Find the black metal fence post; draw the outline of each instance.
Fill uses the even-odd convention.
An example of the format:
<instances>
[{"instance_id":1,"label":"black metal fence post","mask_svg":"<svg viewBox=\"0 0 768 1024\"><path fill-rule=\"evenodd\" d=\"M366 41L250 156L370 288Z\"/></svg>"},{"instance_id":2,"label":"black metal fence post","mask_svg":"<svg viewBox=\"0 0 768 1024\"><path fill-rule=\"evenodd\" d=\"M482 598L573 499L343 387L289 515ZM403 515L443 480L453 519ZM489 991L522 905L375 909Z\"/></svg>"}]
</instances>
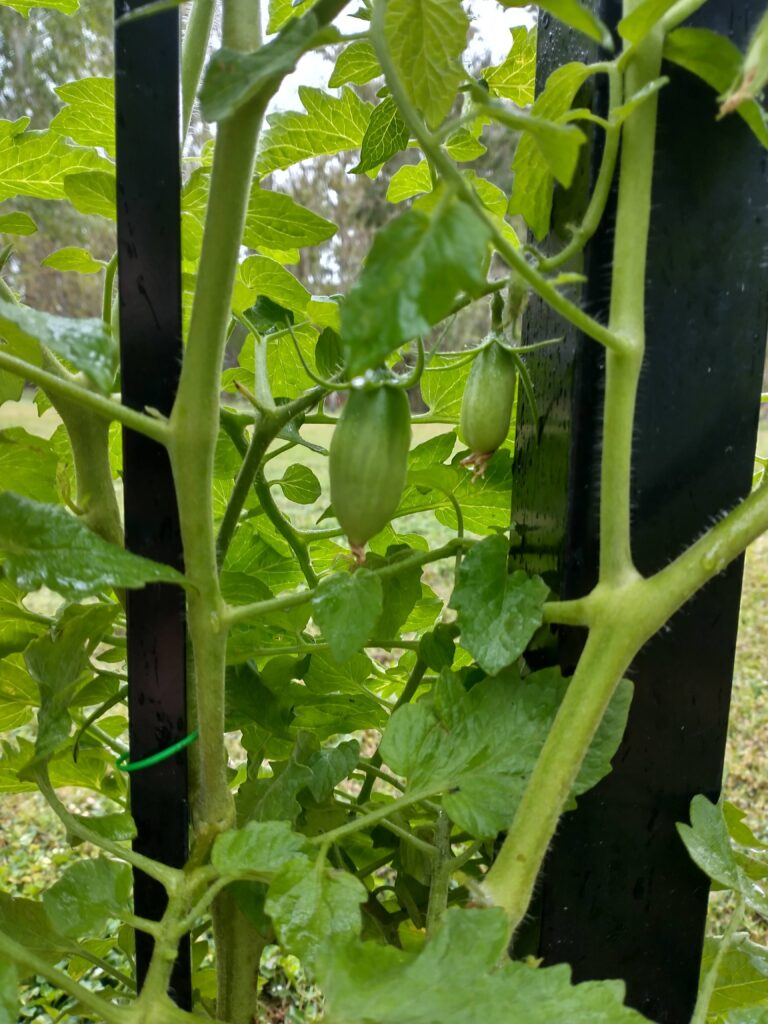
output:
<instances>
[{"instance_id":1,"label":"black metal fence post","mask_svg":"<svg viewBox=\"0 0 768 1024\"><path fill-rule=\"evenodd\" d=\"M126 404L142 409L148 406L168 415L176 392L182 349L180 255L179 27L178 10L174 9L116 27L116 72L117 199L122 397ZM133 761L162 750L186 735L186 671L184 596L179 587L156 585L127 594L130 747ZM183 569L182 548L171 468L165 449L144 437L128 430L123 433L126 546L132 551ZM139 852L173 866L182 866L187 858L188 826L186 751L131 775L131 808L139 833L134 845ZM165 890L139 871L135 875L135 913L158 920L166 904ZM189 942L183 942L172 976L170 993L181 1007L192 1008ZM143 983L152 949L151 937L138 931L136 954L138 982ZM115 18L143 5L146 0L116 0Z\"/></svg>"},{"instance_id":2,"label":"black metal fence post","mask_svg":"<svg viewBox=\"0 0 768 1024\"><path fill-rule=\"evenodd\" d=\"M686 71L665 66L672 80L661 95L648 280L648 349L640 388L633 472L633 552L640 572L653 572L686 547L714 519L750 490L768 317L765 259L768 237L766 155L738 116L716 123L716 94ZM675 822L687 819L690 799L699 792L716 798L721 785L743 565L741 560L708 585L637 658L631 673L637 687L628 730L610 776L565 816L549 855L538 899L539 950L547 962L570 962L576 979L619 977L626 979L630 1003L662 1024L688 1024L695 1000L708 898L708 883L690 861L675 832ZM527 357L545 423L537 439L523 410L515 455L513 513L520 539L512 559L541 574L564 599L582 595L594 584L597 568L597 518L602 354L595 343L567 329L565 345ZM611 267L612 221L610 213L580 265L588 280L580 297L591 313L606 316ZM763 8L750 0L711 0L691 22L724 33L742 48ZM558 64L585 56L581 39L544 15L540 28L539 85ZM564 333L564 325L539 302L531 303L524 329L527 342ZM562 630L550 655L571 672L585 637L579 630ZM556 196L556 224L572 218L578 194ZM601 0L600 13L614 27L621 13L619 0Z\"/></svg>"}]
</instances>

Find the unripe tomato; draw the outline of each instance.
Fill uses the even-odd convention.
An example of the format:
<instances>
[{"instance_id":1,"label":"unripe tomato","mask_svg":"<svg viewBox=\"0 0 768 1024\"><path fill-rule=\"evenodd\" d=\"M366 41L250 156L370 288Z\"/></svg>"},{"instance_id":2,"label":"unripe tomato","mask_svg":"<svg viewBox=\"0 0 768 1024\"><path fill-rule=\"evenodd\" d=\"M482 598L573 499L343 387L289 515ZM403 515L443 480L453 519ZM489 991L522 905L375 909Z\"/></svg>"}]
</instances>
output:
<instances>
[{"instance_id":1,"label":"unripe tomato","mask_svg":"<svg viewBox=\"0 0 768 1024\"><path fill-rule=\"evenodd\" d=\"M515 393L516 369L512 354L495 339L477 355L473 363L466 385L462 401L459 431L460 438L472 452L482 455L493 453L507 439Z\"/></svg>"},{"instance_id":2,"label":"unripe tomato","mask_svg":"<svg viewBox=\"0 0 768 1024\"><path fill-rule=\"evenodd\" d=\"M374 390L352 390L339 419L331 441L329 463L331 498L334 513L347 536L353 550L359 555L367 542L389 522L397 508L405 484L411 436L409 403L404 391L386 384Z\"/></svg>"}]
</instances>

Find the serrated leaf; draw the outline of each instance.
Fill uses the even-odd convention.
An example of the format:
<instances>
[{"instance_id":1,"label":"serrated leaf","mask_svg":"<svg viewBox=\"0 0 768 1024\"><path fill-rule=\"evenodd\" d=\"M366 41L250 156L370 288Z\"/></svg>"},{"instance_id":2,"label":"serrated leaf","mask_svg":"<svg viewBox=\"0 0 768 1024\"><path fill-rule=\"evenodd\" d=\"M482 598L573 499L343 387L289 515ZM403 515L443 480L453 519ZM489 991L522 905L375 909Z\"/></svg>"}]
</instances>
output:
<instances>
[{"instance_id":1,"label":"serrated leaf","mask_svg":"<svg viewBox=\"0 0 768 1024\"><path fill-rule=\"evenodd\" d=\"M391 57L397 68L403 84L411 99L433 129L439 126L452 108L463 73L460 58L466 45L469 21L459 0L389 0L385 10L384 29Z\"/></svg>"},{"instance_id":2,"label":"serrated leaf","mask_svg":"<svg viewBox=\"0 0 768 1024\"><path fill-rule=\"evenodd\" d=\"M433 187L431 175L427 161L423 160L416 164L407 164L398 169L390 180L387 191L387 200L392 203L398 203L419 194L431 192Z\"/></svg>"},{"instance_id":3,"label":"serrated leaf","mask_svg":"<svg viewBox=\"0 0 768 1024\"><path fill-rule=\"evenodd\" d=\"M409 136L409 132L392 97L386 97L373 111L362 142L360 161L350 172L356 174L373 170L407 147Z\"/></svg>"},{"instance_id":4,"label":"serrated leaf","mask_svg":"<svg viewBox=\"0 0 768 1024\"><path fill-rule=\"evenodd\" d=\"M359 880L349 873L333 870L317 865L295 862L287 866L270 887L265 909L272 919L282 944L312 967L330 943L358 936L362 926L360 906L368 897L368 892Z\"/></svg>"},{"instance_id":5,"label":"serrated leaf","mask_svg":"<svg viewBox=\"0 0 768 1024\"><path fill-rule=\"evenodd\" d=\"M363 85L382 74L378 61L372 46L367 40L357 40L348 45L339 55L329 82L329 87L336 88L348 84Z\"/></svg>"},{"instance_id":6,"label":"serrated leaf","mask_svg":"<svg viewBox=\"0 0 768 1024\"><path fill-rule=\"evenodd\" d=\"M240 107L266 89L268 95L284 77L293 72L302 54L320 43L320 23L316 15L310 11L305 16L286 25L277 36L253 53L245 53L225 47L214 53L207 68L200 93L201 113L206 122L216 122L231 117ZM335 31L331 29L323 32L322 41L328 43L335 41Z\"/></svg>"},{"instance_id":7,"label":"serrated leaf","mask_svg":"<svg viewBox=\"0 0 768 1024\"><path fill-rule=\"evenodd\" d=\"M40 9L56 11L60 12L66 15L71 15L77 11L79 7L79 0L0 0L0 6L5 6L27 18L33 9Z\"/></svg>"},{"instance_id":8,"label":"serrated leaf","mask_svg":"<svg viewBox=\"0 0 768 1024\"><path fill-rule=\"evenodd\" d=\"M269 128L261 137L257 155L256 170L262 176L278 169L283 169L310 157L320 155L331 155L348 150L358 149L361 145L373 106L360 99L352 89L344 87L339 97L332 96L320 89L302 85L298 92L305 112L281 112L268 115Z\"/></svg>"},{"instance_id":9,"label":"serrated leaf","mask_svg":"<svg viewBox=\"0 0 768 1024\"><path fill-rule=\"evenodd\" d=\"M336 573L321 582L312 599L312 611L313 617L331 648L331 652L337 661L343 662L361 649L382 613L383 605L382 583L377 576L365 569L359 569L353 573Z\"/></svg>"},{"instance_id":10,"label":"serrated leaf","mask_svg":"<svg viewBox=\"0 0 768 1024\"><path fill-rule=\"evenodd\" d=\"M542 239L548 233L551 213L553 180L551 162L558 157L557 139L552 134L547 142L551 148L546 157L541 147L543 136L524 132L520 140L512 163L515 176L508 212L521 214L538 239ZM550 75L545 88L534 104L530 114L541 122L550 122L556 125L560 118L569 110L580 87L593 72L587 65L571 62L559 68ZM562 156L566 162L565 171L573 154L574 141L581 146L573 133L560 136L566 143Z\"/></svg>"},{"instance_id":11,"label":"serrated leaf","mask_svg":"<svg viewBox=\"0 0 768 1024\"><path fill-rule=\"evenodd\" d=\"M66 196L75 208L81 213L101 216L110 220L116 220L116 185L114 173L97 170L65 175L63 185Z\"/></svg>"},{"instance_id":12,"label":"serrated leaf","mask_svg":"<svg viewBox=\"0 0 768 1024\"><path fill-rule=\"evenodd\" d=\"M60 959L63 953L72 950L72 943L63 936L56 933L40 901L21 898L11 898L6 892L0 892L0 931L10 936L37 955L52 963Z\"/></svg>"},{"instance_id":13,"label":"serrated leaf","mask_svg":"<svg viewBox=\"0 0 768 1024\"><path fill-rule=\"evenodd\" d=\"M111 333L102 320L94 318L84 319L72 319L38 311L22 305L0 299L0 335L12 344L23 347L36 343L40 343L67 360L85 373L102 392L109 392L114 379L117 353Z\"/></svg>"},{"instance_id":14,"label":"serrated leaf","mask_svg":"<svg viewBox=\"0 0 768 1024\"><path fill-rule=\"evenodd\" d=\"M48 268L65 272L74 272L84 274L91 274L100 272L105 266L104 262L96 259L85 249L77 247L65 247L53 252L42 261L41 265Z\"/></svg>"},{"instance_id":15,"label":"serrated leaf","mask_svg":"<svg viewBox=\"0 0 768 1024\"><path fill-rule=\"evenodd\" d=\"M115 96L113 79L104 77L89 77L56 87L55 92L66 105L53 119L50 126L51 130L69 138L75 143L82 146L103 148L110 156L115 157Z\"/></svg>"},{"instance_id":16,"label":"serrated leaf","mask_svg":"<svg viewBox=\"0 0 768 1024\"><path fill-rule=\"evenodd\" d=\"M0 233L22 236L34 234L38 230L37 226L32 218L29 214L22 212L14 212L0 215Z\"/></svg>"},{"instance_id":17,"label":"serrated leaf","mask_svg":"<svg viewBox=\"0 0 768 1024\"><path fill-rule=\"evenodd\" d=\"M277 32L289 21L300 16L305 13L310 5L310 0L274 0L269 0L268 6L269 12L269 18L267 28L267 33L272 34Z\"/></svg>"},{"instance_id":18,"label":"serrated leaf","mask_svg":"<svg viewBox=\"0 0 768 1024\"><path fill-rule=\"evenodd\" d=\"M18 196L25 196L47 199L65 199L64 178L72 173L110 169L110 163L92 150L68 145L57 132L50 131L44 132L29 131L20 133L0 135L0 201Z\"/></svg>"},{"instance_id":19,"label":"serrated leaf","mask_svg":"<svg viewBox=\"0 0 768 1024\"><path fill-rule=\"evenodd\" d=\"M317 244L333 236L337 230L336 225L297 203L287 194L260 188L257 182L251 191L242 243L253 248L269 247L276 248L300 247Z\"/></svg>"},{"instance_id":20,"label":"serrated leaf","mask_svg":"<svg viewBox=\"0 0 768 1024\"><path fill-rule=\"evenodd\" d=\"M13 428L0 431L0 477L3 489L22 493L33 500L45 502L56 502L58 495L57 481L56 477L58 462L58 457L49 442L20 428ZM4 600L0 600L0 616L6 611L7 605Z\"/></svg>"},{"instance_id":21,"label":"serrated leaf","mask_svg":"<svg viewBox=\"0 0 768 1024\"><path fill-rule=\"evenodd\" d=\"M721 886L740 894L748 906L764 917L768 917L768 900L760 884L753 880L748 873L750 858L742 854L738 856L733 846L721 807L711 802L704 795L697 795L692 801L690 811L691 826L678 822L677 829L692 859L707 875Z\"/></svg>"},{"instance_id":22,"label":"serrated leaf","mask_svg":"<svg viewBox=\"0 0 768 1024\"><path fill-rule=\"evenodd\" d=\"M282 490L286 499L297 504L310 505L317 501L323 491L320 483L313 471L303 464L295 463L287 468L282 478L275 482Z\"/></svg>"},{"instance_id":23,"label":"serrated leaf","mask_svg":"<svg viewBox=\"0 0 768 1024\"><path fill-rule=\"evenodd\" d=\"M43 904L46 914L56 930L67 936L77 937L90 934L96 935L103 931L109 919L117 918L131 910L130 896L132 881L131 869L128 865L99 857L78 862L68 868L62 877L43 894Z\"/></svg>"},{"instance_id":24,"label":"serrated leaf","mask_svg":"<svg viewBox=\"0 0 768 1024\"><path fill-rule=\"evenodd\" d=\"M287 821L251 821L241 829L229 831L217 837L212 848L211 863L221 875L243 876L255 874L267 880L283 868L286 863L301 856L307 845L305 837L293 831Z\"/></svg>"},{"instance_id":25,"label":"serrated leaf","mask_svg":"<svg viewBox=\"0 0 768 1024\"><path fill-rule=\"evenodd\" d=\"M663 57L696 75L721 94L725 94L741 72L743 57L735 44L725 37L711 30L702 28L678 28L666 37ZM762 145L768 147L768 131L761 108L753 99L738 106L738 114L743 118Z\"/></svg>"},{"instance_id":26,"label":"serrated leaf","mask_svg":"<svg viewBox=\"0 0 768 1024\"><path fill-rule=\"evenodd\" d=\"M542 623L542 608L548 594L548 588L539 577L529 577L523 570L508 574L509 541L505 535L496 535L479 542L467 553L460 567L450 606L457 610L462 644L475 658L485 671L492 675L514 662L524 651L530 639Z\"/></svg>"},{"instance_id":27,"label":"serrated leaf","mask_svg":"<svg viewBox=\"0 0 768 1024\"><path fill-rule=\"evenodd\" d=\"M274 260L262 255L254 255L246 258L240 267L240 274L243 284L258 295L264 295L284 308L303 313L310 299L310 293L291 273Z\"/></svg>"},{"instance_id":28,"label":"serrated leaf","mask_svg":"<svg viewBox=\"0 0 768 1024\"><path fill-rule=\"evenodd\" d=\"M482 74L491 94L509 100L519 107L528 106L534 102L535 94L536 51L537 34L535 30L529 31L522 27L512 28L512 48L502 64L488 69Z\"/></svg>"},{"instance_id":29,"label":"serrated leaf","mask_svg":"<svg viewBox=\"0 0 768 1024\"><path fill-rule=\"evenodd\" d=\"M544 0L536 5L541 9L551 14L559 20L599 43L608 50L613 50L613 40L610 32L604 23L586 7L576 0ZM509 8L527 7L527 0L500 0L503 6Z\"/></svg>"},{"instance_id":30,"label":"serrated leaf","mask_svg":"<svg viewBox=\"0 0 768 1024\"><path fill-rule=\"evenodd\" d=\"M607 981L572 984L568 965L541 968L506 957L508 935L505 914L500 908L468 909L451 908L418 954L371 941L332 946L320 965L320 981L327 999L327 1017L336 1024L486 1024L551 1024L555 1021L578 1024L641 1024L646 1018L623 1005L624 983Z\"/></svg>"},{"instance_id":31,"label":"serrated leaf","mask_svg":"<svg viewBox=\"0 0 768 1024\"><path fill-rule=\"evenodd\" d=\"M34 502L7 491L0 494L0 549L4 554L2 573L24 590L34 590L44 585L65 596L78 600L112 587L139 588L150 582L185 583L184 578L176 569L130 553L105 541L77 520L62 507Z\"/></svg>"},{"instance_id":32,"label":"serrated leaf","mask_svg":"<svg viewBox=\"0 0 768 1024\"><path fill-rule=\"evenodd\" d=\"M475 136L465 129L459 129L446 138L445 149L456 162L466 162L474 160L486 152L486 147Z\"/></svg>"},{"instance_id":33,"label":"serrated leaf","mask_svg":"<svg viewBox=\"0 0 768 1024\"><path fill-rule=\"evenodd\" d=\"M485 259L489 238L487 226L463 202L443 202L430 215L412 209L393 220L377 234L364 268L342 307L342 337L348 371L353 375L376 366L403 343L424 334L449 313L459 292L476 295L485 289Z\"/></svg>"}]
</instances>

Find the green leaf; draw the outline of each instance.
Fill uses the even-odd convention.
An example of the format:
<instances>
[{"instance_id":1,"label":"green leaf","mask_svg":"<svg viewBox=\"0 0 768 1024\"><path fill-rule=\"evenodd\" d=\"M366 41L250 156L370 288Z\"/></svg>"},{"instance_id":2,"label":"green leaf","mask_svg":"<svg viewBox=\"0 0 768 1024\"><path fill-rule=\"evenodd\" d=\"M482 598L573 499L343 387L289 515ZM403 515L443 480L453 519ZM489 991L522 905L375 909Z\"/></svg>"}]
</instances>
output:
<instances>
[{"instance_id":1,"label":"green leaf","mask_svg":"<svg viewBox=\"0 0 768 1024\"><path fill-rule=\"evenodd\" d=\"M72 949L71 942L55 931L46 914L42 903L31 899L11 898L6 892L0 892L0 931L12 937L33 953L52 963L60 959L63 953Z\"/></svg>"},{"instance_id":2,"label":"green leaf","mask_svg":"<svg viewBox=\"0 0 768 1024\"><path fill-rule=\"evenodd\" d=\"M392 203L398 203L421 193L431 192L433 187L431 175L427 161L423 160L416 164L407 164L399 168L394 174L390 180L387 191L387 200Z\"/></svg>"},{"instance_id":3,"label":"green leaf","mask_svg":"<svg viewBox=\"0 0 768 1024\"><path fill-rule=\"evenodd\" d=\"M548 233L551 213L553 180L552 161L558 159L558 137L552 134L548 137L539 130L538 134L524 132L516 150L513 166L515 177L508 212L521 214L538 239L542 239ZM571 63L558 68L549 78L544 89L531 109L531 115L539 122L551 122L555 128L572 126L558 126L559 120L568 112L579 89L592 72L588 66L580 63ZM563 148L560 158L565 162L562 170L568 171L568 161L572 159L574 142L581 144L572 133L559 135Z\"/></svg>"},{"instance_id":4,"label":"green leaf","mask_svg":"<svg viewBox=\"0 0 768 1024\"><path fill-rule=\"evenodd\" d=\"M54 928L63 935L75 937L101 934L109 919L118 918L132 909L130 898L132 881L131 870L128 865L100 857L79 861L68 868L60 879L43 894L43 904L46 913Z\"/></svg>"},{"instance_id":5,"label":"green leaf","mask_svg":"<svg viewBox=\"0 0 768 1024\"><path fill-rule=\"evenodd\" d=\"M296 463L287 468L282 478L275 482L282 490L287 500L298 504L307 505L313 504L320 498L322 491L321 484L311 469L305 465Z\"/></svg>"},{"instance_id":6,"label":"green leaf","mask_svg":"<svg viewBox=\"0 0 768 1024\"><path fill-rule=\"evenodd\" d=\"M269 821L261 822L251 821L242 829L230 831L218 836L214 843L211 856L211 863L221 875L241 876L254 874L268 880L283 868L285 864L298 857L304 859L303 852L307 846L305 837L294 832L286 821Z\"/></svg>"},{"instance_id":7,"label":"green leaf","mask_svg":"<svg viewBox=\"0 0 768 1024\"><path fill-rule=\"evenodd\" d=\"M764 1012L768 1012L768 949L750 941L748 935L739 935L720 962L716 983L709 1006L709 1014L718 1020L725 1018L730 1022L735 1011L756 1008L764 1008ZM718 952L720 941L709 937L705 943L701 972L703 978L707 975Z\"/></svg>"},{"instance_id":8,"label":"green leaf","mask_svg":"<svg viewBox=\"0 0 768 1024\"><path fill-rule=\"evenodd\" d=\"M273 778L259 777L262 761L260 751L256 763L249 762L248 779L241 786L236 797L237 820L241 824L251 820L264 822L274 820L294 821L302 812L302 805L297 796L310 785L313 777L311 769L307 763L318 747L318 741L311 733L299 731L289 760L271 763Z\"/></svg>"},{"instance_id":9,"label":"green leaf","mask_svg":"<svg viewBox=\"0 0 768 1024\"><path fill-rule=\"evenodd\" d=\"M362 925L360 906L368 897L368 892L361 882L351 874L325 868L320 861L317 865L295 862L287 865L270 887L265 909L271 917L282 944L312 967L331 943L359 936Z\"/></svg>"},{"instance_id":10,"label":"green leaf","mask_svg":"<svg viewBox=\"0 0 768 1024\"><path fill-rule=\"evenodd\" d=\"M19 1002L18 995L19 979L16 967L12 962L4 960L0 962L0 1024L15 1024L18 1020Z\"/></svg>"},{"instance_id":11,"label":"green leaf","mask_svg":"<svg viewBox=\"0 0 768 1024\"><path fill-rule=\"evenodd\" d=\"M307 11L311 0L269 0L269 19L267 27L267 33L272 34L277 32L289 21L300 16Z\"/></svg>"},{"instance_id":12,"label":"green leaf","mask_svg":"<svg viewBox=\"0 0 768 1024\"><path fill-rule=\"evenodd\" d=\"M267 247L276 249L314 245L326 240L336 233L336 225L295 202L291 197L279 192L263 189L256 183L251 192L242 243L253 248Z\"/></svg>"},{"instance_id":13,"label":"green leaf","mask_svg":"<svg viewBox=\"0 0 768 1024\"><path fill-rule=\"evenodd\" d=\"M445 144L445 149L456 162L465 162L475 160L487 151L485 146L469 131L465 129L457 129L447 138Z\"/></svg>"},{"instance_id":14,"label":"green leaf","mask_svg":"<svg viewBox=\"0 0 768 1024\"><path fill-rule=\"evenodd\" d=\"M66 197L80 213L98 215L110 220L116 220L116 185L114 173L97 170L66 175L63 184Z\"/></svg>"},{"instance_id":15,"label":"green leaf","mask_svg":"<svg viewBox=\"0 0 768 1024\"><path fill-rule=\"evenodd\" d=\"M666 37L663 57L696 75L712 87L719 94L724 94L740 74L743 60L741 52L729 39L711 30L702 28L679 28ZM763 146L768 146L768 131L761 108L755 100L742 103L738 108L738 113L745 121Z\"/></svg>"},{"instance_id":16,"label":"green leaf","mask_svg":"<svg viewBox=\"0 0 768 1024\"><path fill-rule=\"evenodd\" d=\"M577 0L545 0L537 4L540 10L548 12L561 21L599 43L608 50L613 50L613 40L610 32L603 22ZM500 0L503 6L509 8L527 7L527 0Z\"/></svg>"},{"instance_id":17,"label":"green leaf","mask_svg":"<svg viewBox=\"0 0 768 1024\"><path fill-rule=\"evenodd\" d=\"M361 649L382 613L383 607L382 585L377 576L365 569L359 569L352 573L336 573L322 581L312 599L312 615L330 645L333 657L341 663Z\"/></svg>"},{"instance_id":18,"label":"green leaf","mask_svg":"<svg viewBox=\"0 0 768 1024\"><path fill-rule=\"evenodd\" d=\"M184 578L177 570L130 553L105 541L77 520L62 507L38 503L7 491L0 494L0 550L6 555L2 565L3 574L24 590L34 590L44 585L66 597L78 600L112 587L137 588L154 582L185 583Z\"/></svg>"},{"instance_id":19,"label":"green leaf","mask_svg":"<svg viewBox=\"0 0 768 1024\"><path fill-rule=\"evenodd\" d=\"M29 214L22 212L14 212L0 215L0 233L22 236L34 234L38 230L37 226L32 218Z\"/></svg>"},{"instance_id":20,"label":"green leaf","mask_svg":"<svg viewBox=\"0 0 768 1024\"><path fill-rule=\"evenodd\" d=\"M376 638L395 638L400 628L406 621L422 595L421 583L422 569L416 566L409 570L382 579L382 611L371 632ZM381 558L370 552L365 562L372 570L387 563L388 559ZM395 555L408 550L399 545L388 550L388 555Z\"/></svg>"},{"instance_id":21,"label":"green leaf","mask_svg":"<svg viewBox=\"0 0 768 1024\"><path fill-rule=\"evenodd\" d=\"M489 236L487 228L465 204L455 201L442 203L429 215L412 209L390 222L377 234L364 268L342 307L342 334L348 371L354 375L376 366L403 343L424 334L450 312L460 291L477 296L485 287L485 265Z\"/></svg>"},{"instance_id":22,"label":"green leaf","mask_svg":"<svg viewBox=\"0 0 768 1024\"><path fill-rule=\"evenodd\" d=\"M350 172L355 174L374 170L408 146L409 132L392 97L386 97L373 111L362 142L360 161Z\"/></svg>"},{"instance_id":23,"label":"green leaf","mask_svg":"<svg viewBox=\"0 0 768 1024\"><path fill-rule=\"evenodd\" d=\"M768 917L768 900L761 886L749 876L750 858L743 855L738 856L732 844L728 829L720 805L712 803L704 795L697 795L692 801L690 810L691 826L678 823L677 829L692 859L707 875L721 886L741 894L749 907L764 917Z\"/></svg>"},{"instance_id":24,"label":"green leaf","mask_svg":"<svg viewBox=\"0 0 768 1024\"><path fill-rule=\"evenodd\" d=\"M330 296L312 296L306 307L306 315L312 322L329 330L330 334L325 330L321 333L318 343L319 347L324 336L327 340L322 344L330 345L330 336L333 335L336 339L335 343L338 347L338 358L334 364L336 368L327 376L331 376L340 369L343 361L338 333L340 329L340 306L338 301ZM316 359L321 358L316 352Z\"/></svg>"},{"instance_id":25,"label":"green leaf","mask_svg":"<svg viewBox=\"0 0 768 1024\"><path fill-rule=\"evenodd\" d=\"M117 353L110 331L101 319L72 319L38 311L22 305L0 299L0 334L9 342L18 346L27 346L38 342L63 357L88 376L101 392L109 392L114 379Z\"/></svg>"},{"instance_id":26,"label":"green leaf","mask_svg":"<svg viewBox=\"0 0 768 1024\"><path fill-rule=\"evenodd\" d=\"M0 477L3 489L21 493L36 501L55 503L58 499L57 476L58 459L49 442L20 428L12 428L0 432ZM0 601L0 615L5 611L4 602Z\"/></svg>"},{"instance_id":27,"label":"green leaf","mask_svg":"<svg viewBox=\"0 0 768 1024\"><path fill-rule=\"evenodd\" d=\"M82 146L103 148L110 156L115 157L115 96L113 79L104 77L89 77L56 87L55 92L66 105L53 119L50 126L51 130L69 138L75 143Z\"/></svg>"},{"instance_id":28,"label":"green leaf","mask_svg":"<svg viewBox=\"0 0 768 1024\"><path fill-rule=\"evenodd\" d=\"M463 74L460 58L466 46L469 22L460 0L388 0L384 19L384 29L391 56L396 66L403 84L413 102L425 118L430 128L437 128L449 112L454 102Z\"/></svg>"},{"instance_id":29,"label":"green leaf","mask_svg":"<svg viewBox=\"0 0 768 1024\"><path fill-rule=\"evenodd\" d=\"M213 54L207 69L200 92L201 114L207 122L216 122L231 117L240 107L264 91L270 94L283 78L294 71L297 63L303 53L323 42L334 42L337 34L334 30L327 30L321 34L319 20L314 13L308 12L305 16L286 25L277 36L253 53L244 53L224 47Z\"/></svg>"},{"instance_id":30,"label":"green leaf","mask_svg":"<svg viewBox=\"0 0 768 1024\"><path fill-rule=\"evenodd\" d=\"M320 979L327 1000L327 1018L337 1024L486 1024L551 1024L555 1021L576 1024L641 1024L646 1018L623 1005L624 983L610 980L572 985L570 969L566 964L543 968L507 958L508 929L502 909L450 909L418 955L374 942L329 945L326 957L321 960Z\"/></svg>"},{"instance_id":31,"label":"green leaf","mask_svg":"<svg viewBox=\"0 0 768 1024\"><path fill-rule=\"evenodd\" d=\"M637 109L649 99L656 95L661 89L669 83L669 78L663 76L648 83L636 93L619 106L615 108L611 116L611 122L620 126Z\"/></svg>"},{"instance_id":32,"label":"green leaf","mask_svg":"<svg viewBox=\"0 0 768 1024\"><path fill-rule=\"evenodd\" d=\"M512 28L512 48L502 64L488 69L484 72L483 76L491 94L509 100L520 108L534 103L535 93L535 85L537 34L535 30L529 31L522 27Z\"/></svg>"},{"instance_id":33,"label":"green leaf","mask_svg":"<svg viewBox=\"0 0 768 1024\"><path fill-rule=\"evenodd\" d=\"M548 588L539 577L529 577L523 570L508 574L509 541L505 535L495 535L475 545L464 558L460 567L450 606L457 610L462 644L471 653L486 672L493 675L517 660L542 622L542 608L548 594Z\"/></svg>"},{"instance_id":34,"label":"green leaf","mask_svg":"<svg viewBox=\"0 0 768 1024\"><path fill-rule=\"evenodd\" d=\"M27 18L33 9L40 9L56 11L60 12L66 15L71 15L80 8L78 0L0 0L0 6L5 6L17 12Z\"/></svg>"},{"instance_id":35,"label":"green leaf","mask_svg":"<svg viewBox=\"0 0 768 1024\"><path fill-rule=\"evenodd\" d=\"M363 85L382 74L378 61L372 46L367 40L359 40L351 43L340 53L329 81L329 87L337 88L347 84Z\"/></svg>"},{"instance_id":36,"label":"green leaf","mask_svg":"<svg viewBox=\"0 0 768 1024\"><path fill-rule=\"evenodd\" d=\"M265 296L285 308L299 312L305 311L310 298L310 293L291 273L274 260L262 255L249 256L240 266L240 276L245 286L260 295Z\"/></svg>"},{"instance_id":37,"label":"green leaf","mask_svg":"<svg viewBox=\"0 0 768 1024\"><path fill-rule=\"evenodd\" d=\"M0 135L0 201L18 196L25 196L47 199L65 199L64 184L65 176L75 173L110 168L109 162L92 150L68 145L56 131L41 132L30 131L22 133Z\"/></svg>"},{"instance_id":38,"label":"green leaf","mask_svg":"<svg viewBox=\"0 0 768 1024\"><path fill-rule=\"evenodd\" d=\"M284 169L312 156L333 154L360 147L373 109L372 105L361 100L352 89L344 87L339 97L332 96L320 89L302 85L299 89L299 97L306 112L280 112L268 115L269 129L261 136L256 163L256 173L262 176L278 169Z\"/></svg>"},{"instance_id":39,"label":"green leaf","mask_svg":"<svg viewBox=\"0 0 768 1024\"><path fill-rule=\"evenodd\" d=\"M85 249L77 247L64 247L53 252L42 261L41 265L55 270L88 274L98 273L106 266L103 261L95 259L90 252Z\"/></svg>"}]
</instances>

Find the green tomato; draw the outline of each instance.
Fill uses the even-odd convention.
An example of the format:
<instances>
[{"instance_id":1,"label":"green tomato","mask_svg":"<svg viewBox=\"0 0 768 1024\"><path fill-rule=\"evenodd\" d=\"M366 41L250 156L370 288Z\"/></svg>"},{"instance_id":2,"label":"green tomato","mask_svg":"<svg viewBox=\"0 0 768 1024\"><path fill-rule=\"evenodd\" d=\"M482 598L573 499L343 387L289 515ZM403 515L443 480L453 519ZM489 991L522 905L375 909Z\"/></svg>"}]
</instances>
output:
<instances>
[{"instance_id":1,"label":"green tomato","mask_svg":"<svg viewBox=\"0 0 768 1024\"><path fill-rule=\"evenodd\" d=\"M374 390L355 390L351 392L336 426L330 446L329 464L331 499L333 510L354 551L359 554L370 539L388 524L398 506L406 480L407 458L411 440L410 411L406 394L400 389L384 385Z\"/></svg>"},{"instance_id":2,"label":"green tomato","mask_svg":"<svg viewBox=\"0 0 768 1024\"><path fill-rule=\"evenodd\" d=\"M466 385L462 401L459 431L460 438L474 454L490 454L497 450L508 436L515 393L516 373L514 358L509 350L494 340L478 354L474 361Z\"/></svg>"}]
</instances>

